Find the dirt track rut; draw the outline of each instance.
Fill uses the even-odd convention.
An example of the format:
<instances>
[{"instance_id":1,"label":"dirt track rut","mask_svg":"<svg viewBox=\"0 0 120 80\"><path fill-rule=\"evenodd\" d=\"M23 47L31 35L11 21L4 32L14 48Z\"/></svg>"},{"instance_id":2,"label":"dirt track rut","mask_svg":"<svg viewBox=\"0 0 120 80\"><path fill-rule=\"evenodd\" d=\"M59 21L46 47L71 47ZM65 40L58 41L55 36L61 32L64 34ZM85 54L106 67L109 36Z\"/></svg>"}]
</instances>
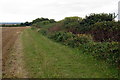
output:
<instances>
[{"instance_id":1,"label":"dirt track rut","mask_svg":"<svg viewBox=\"0 0 120 80\"><path fill-rule=\"evenodd\" d=\"M7 28L3 28L2 31L2 58L3 62L2 63L3 67L2 65L3 77L6 78L15 78L13 77L18 78L26 78L27 76L27 74L25 70L24 69L24 64L22 50L22 45L20 37L20 35L25 28L26 27L21 27L23 28L19 27L15 28L15 27L10 28L6 27Z\"/></svg>"}]
</instances>

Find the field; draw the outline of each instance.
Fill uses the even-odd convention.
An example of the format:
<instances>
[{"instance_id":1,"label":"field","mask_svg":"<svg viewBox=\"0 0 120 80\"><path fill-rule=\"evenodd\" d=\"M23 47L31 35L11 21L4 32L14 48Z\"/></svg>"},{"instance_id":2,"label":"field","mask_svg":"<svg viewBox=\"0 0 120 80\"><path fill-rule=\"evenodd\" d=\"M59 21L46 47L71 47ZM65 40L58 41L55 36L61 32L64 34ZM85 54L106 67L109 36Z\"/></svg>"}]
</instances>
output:
<instances>
[{"instance_id":1,"label":"field","mask_svg":"<svg viewBox=\"0 0 120 80\"><path fill-rule=\"evenodd\" d=\"M9 75L7 74L11 75L12 73L13 72L8 73L8 69L10 69L10 66L8 65L12 65L13 62L12 61L10 57L14 57L13 58L15 57L10 55L13 55L11 54L13 50L17 50L15 49L14 48L15 44L17 40L18 39L20 34L25 28L26 27L21 27L23 28L19 27L15 28L17 27L10 27L12 28L8 27L3 27L2 30L2 62L3 60L2 64L3 68L2 66L3 75ZM17 43L16 45L18 45ZM16 65L15 63L14 65ZM14 52L15 54L15 51Z\"/></svg>"},{"instance_id":2,"label":"field","mask_svg":"<svg viewBox=\"0 0 120 80\"><path fill-rule=\"evenodd\" d=\"M55 42L42 35L34 30L31 30L31 28L22 28L20 27L16 28L14 27L8 28L7 27L2 29L2 33L3 39L2 37L3 43L2 49L3 51L3 78L117 78L118 76L118 71L116 68L112 67L108 64L104 63L106 62L96 60L93 56L85 54L82 53L82 49L80 50L79 50L75 48L70 48L68 47Z\"/></svg>"}]
</instances>

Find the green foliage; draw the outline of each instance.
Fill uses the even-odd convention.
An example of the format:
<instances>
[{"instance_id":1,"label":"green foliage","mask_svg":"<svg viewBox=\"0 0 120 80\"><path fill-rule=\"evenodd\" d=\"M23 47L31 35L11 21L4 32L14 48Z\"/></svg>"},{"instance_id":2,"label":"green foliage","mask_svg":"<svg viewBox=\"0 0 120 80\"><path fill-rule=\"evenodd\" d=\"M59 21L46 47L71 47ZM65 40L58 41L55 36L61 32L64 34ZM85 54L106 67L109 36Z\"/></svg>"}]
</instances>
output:
<instances>
[{"instance_id":1,"label":"green foliage","mask_svg":"<svg viewBox=\"0 0 120 80\"><path fill-rule=\"evenodd\" d=\"M43 35L47 35L47 31L43 29L38 31L39 32Z\"/></svg>"},{"instance_id":2,"label":"green foliage","mask_svg":"<svg viewBox=\"0 0 120 80\"><path fill-rule=\"evenodd\" d=\"M53 19L50 19L49 21L50 23L54 23L57 22Z\"/></svg>"},{"instance_id":3,"label":"green foliage","mask_svg":"<svg viewBox=\"0 0 120 80\"><path fill-rule=\"evenodd\" d=\"M75 36L75 35L69 32L70 33L66 32L64 32L60 31L62 32L57 32L51 35L50 36L51 39L53 39L58 42L66 42L66 40Z\"/></svg>"},{"instance_id":4,"label":"green foliage","mask_svg":"<svg viewBox=\"0 0 120 80\"><path fill-rule=\"evenodd\" d=\"M77 22L71 22L73 23L69 23L65 25L64 25L67 30L71 32L75 32L78 27L79 27L79 23Z\"/></svg>"},{"instance_id":5,"label":"green foliage","mask_svg":"<svg viewBox=\"0 0 120 80\"><path fill-rule=\"evenodd\" d=\"M86 44L92 42L93 40L91 36L92 35L81 34L77 34L79 35L73 35L76 37L69 38L66 43L65 45L67 45L71 47L79 47L79 45Z\"/></svg>"},{"instance_id":6,"label":"green foliage","mask_svg":"<svg viewBox=\"0 0 120 80\"><path fill-rule=\"evenodd\" d=\"M80 48L78 49L83 50L83 53L88 53L94 56L95 58L104 60L106 62L112 65L118 66L120 61L119 55L120 51L119 50L119 46L120 44L117 42L94 42L91 36L92 35L80 34L76 34L78 35L73 34L70 32L65 32L59 31L61 32L57 32L55 33L49 34L49 38L53 39L54 40L70 47L75 48Z\"/></svg>"},{"instance_id":7,"label":"green foliage","mask_svg":"<svg viewBox=\"0 0 120 80\"><path fill-rule=\"evenodd\" d=\"M33 23L29 22L24 22L26 23L22 23L19 25L24 26L29 26Z\"/></svg>"},{"instance_id":8,"label":"green foliage","mask_svg":"<svg viewBox=\"0 0 120 80\"><path fill-rule=\"evenodd\" d=\"M81 44L85 44L91 42L92 41L92 37L89 35L82 34L76 35L75 35L70 32L57 32L53 34L49 37L51 38L58 42L60 42L71 47L77 47Z\"/></svg>"},{"instance_id":9,"label":"green foliage","mask_svg":"<svg viewBox=\"0 0 120 80\"><path fill-rule=\"evenodd\" d=\"M108 14L102 13L100 14L91 14L88 16L87 16L79 23L79 27L77 27L77 33L86 33L90 32L93 27L91 26L99 22L110 21L112 22L113 20L114 19L112 14Z\"/></svg>"},{"instance_id":10,"label":"green foliage","mask_svg":"<svg viewBox=\"0 0 120 80\"><path fill-rule=\"evenodd\" d=\"M9 25L3 24L2 23L2 27L21 27L30 26L31 24L31 22L24 22L26 23L14 24Z\"/></svg>"},{"instance_id":11,"label":"green foliage","mask_svg":"<svg viewBox=\"0 0 120 80\"><path fill-rule=\"evenodd\" d=\"M36 28L35 27L31 27L31 30L36 30Z\"/></svg>"},{"instance_id":12,"label":"green foliage","mask_svg":"<svg viewBox=\"0 0 120 80\"><path fill-rule=\"evenodd\" d=\"M47 25L51 23L55 23L56 21L54 19L42 18L38 18L32 21L32 26L38 28L43 27L41 26Z\"/></svg>"},{"instance_id":13,"label":"green foliage","mask_svg":"<svg viewBox=\"0 0 120 80\"><path fill-rule=\"evenodd\" d=\"M38 22L34 24L32 24L32 27L40 28L41 27L40 24L42 23Z\"/></svg>"},{"instance_id":14,"label":"green foliage","mask_svg":"<svg viewBox=\"0 0 120 80\"><path fill-rule=\"evenodd\" d=\"M44 21L48 21L50 19L46 18L38 18L34 20L33 19L32 24L33 24Z\"/></svg>"},{"instance_id":15,"label":"green foliage","mask_svg":"<svg viewBox=\"0 0 120 80\"><path fill-rule=\"evenodd\" d=\"M91 14L88 16L86 16L86 18L82 20L81 24L85 26L89 26L96 23L97 22L109 21L113 21L113 19L114 19L112 14L108 14L102 13L100 14Z\"/></svg>"},{"instance_id":16,"label":"green foliage","mask_svg":"<svg viewBox=\"0 0 120 80\"><path fill-rule=\"evenodd\" d=\"M64 28L71 32L76 32L74 31L78 28L76 27L79 27L80 23L82 20L82 18L78 17L66 17L65 19L60 22L63 22L65 24L62 26L66 27Z\"/></svg>"},{"instance_id":17,"label":"green foliage","mask_svg":"<svg viewBox=\"0 0 120 80\"><path fill-rule=\"evenodd\" d=\"M119 37L120 33L119 30L120 32L120 23L118 22L110 21L106 21L104 22L98 22L91 26L91 31L94 36L95 40L100 41L120 41ZM99 36L100 36L100 37L99 38Z\"/></svg>"},{"instance_id":18,"label":"green foliage","mask_svg":"<svg viewBox=\"0 0 120 80\"><path fill-rule=\"evenodd\" d=\"M53 23L57 22L53 19L43 18L38 18L34 20L33 19L32 24L33 24L45 21L50 21L48 22Z\"/></svg>"},{"instance_id":19,"label":"green foliage","mask_svg":"<svg viewBox=\"0 0 120 80\"><path fill-rule=\"evenodd\" d=\"M114 25L114 20L112 19L114 19L112 14L108 14L102 13L100 14L91 14L88 16L87 16L83 19L79 17L67 17L64 19L60 21L58 21L62 24L63 22L64 26L63 24L64 30L65 28L67 32L68 31L72 32L76 34L81 33L87 33L91 31L93 27L91 26L99 22L111 21L112 22L111 25L113 23Z\"/></svg>"},{"instance_id":20,"label":"green foliage","mask_svg":"<svg viewBox=\"0 0 120 80\"><path fill-rule=\"evenodd\" d=\"M104 42L100 43L102 42L96 42L98 43L92 42L94 43L90 43L82 45L78 48L82 49L81 48L86 52L90 54L91 54L98 59L101 59L106 61L106 62L111 64L112 65L116 65L116 66L120 65L119 61L120 63L119 52L120 54L119 46L120 44L117 42L106 42L102 43Z\"/></svg>"},{"instance_id":21,"label":"green foliage","mask_svg":"<svg viewBox=\"0 0 120 80\"><path fill-rule=\"evenodd\" d=\"M45 25L47 24L51 24L50 23L49 21L41 21L43 22L38 22L32 25L33 27L40 28Z\"/></svg>"},{"instance_id":22,"label":"green foliage","mask_svg":"<svg viewBox=\"0 0 120 80\"><path fill-rule=\"evenodd\" d=\"M45 20L45 25L44 22L39 22L38 25L39 27L42 24L47 27L46 30L43 26L42 28L44 28L39 31L44 35L46 35L50 38L54 40L70 47L76 48L80 48L83 52L84 53L88 53L92 55L98 59L101 59L108 63L112 64L113 65L120 65L120 64L118 64L120 61L119 54L120 52L118 48L119 44L118 41L120 41L119 34L120 36L120 22L115 22L113 19L113 15L111 14L107 14L101 13L103 14L91 14L90 16L86 16L86 18L84 19L77 17L66 17L65 19L58 22L53 25L50 26L50 22L48 26L46 25L48 24ZM62 28L59 31L58 28ZM93 42L95 41L99 41L97 42ZM58 26L59 23L59 27ZM94 41L93 40L94 38Z\"/></svg>"},{"instance_id":23,"label":"green foliage","mask_svg":"<svg viewBox=\"0 0 120 80\"><path fill-rule=\"evenodd\" d=\"M82 18L78 17L67 17L63 20L65 25L66 24L67 24L75 22L81 22L82 20Z\"/></svg>"},{"instance_id":24,"label":"green foliage","mask_svg":"<svg viewBox=\"0 0 120 80\"><path fill-rule=\"evenodd\" d=\"M20 24L12 25L7 25L3 24L0 26L5 27L25 27L25 24L24 26Z\"/></svg>"},{"instance_id":25,"label":"green foliage","mask_svg":"<svg viewBox=\"0 0 120 80\"><path fill-rule=\"evenodd\" d=\"M44 21L40 22L42 25L45 25L50 23L50 21Z\"/></svg>"},{"instance_id":26,"label":"green foliage","mask_svg":"<svg viewBox=\"0 0 120 80\"><path fill-rule=\"evenodd\" d=\"M98 30L96 29L105 30L111 31L120 30L120 23L112 21L105 21L103 22L99 22L95 23L92 27L92 30Z\"/></svg>"},{"instance_id":27,"label":"green foliage","mask_svg":"<svg viewBox=\"0 0 120 80\"><path fill-rule=\"evenodd\" d=\"M82 49L79 50L77 49L68 48L67 46L64 46L55 42L54 42L38 33L38 32L33 31L30 29L25 29L21 36L22 38L23 46L24 54L23 52L25 64L25 69L29 74L30 77L35 78L117 78L118 76L118 71L116 68L112 67L111 67L107 64L105 62L96 60L96 59L92 57L94 56L83 54Z\"/></svg>"}]
</instances>

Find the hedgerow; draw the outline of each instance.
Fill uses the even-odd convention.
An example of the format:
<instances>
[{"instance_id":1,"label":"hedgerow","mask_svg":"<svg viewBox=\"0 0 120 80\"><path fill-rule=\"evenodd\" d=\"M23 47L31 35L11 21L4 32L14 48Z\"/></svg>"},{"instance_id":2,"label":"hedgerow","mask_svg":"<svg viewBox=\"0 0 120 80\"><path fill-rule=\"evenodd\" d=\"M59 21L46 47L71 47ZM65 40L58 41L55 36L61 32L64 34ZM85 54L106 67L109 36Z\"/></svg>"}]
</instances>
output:
<instances>
[{"instance_id":1,"label":"hedgerow","mask_svg":"<svg viewBox=\"0 0 120 80\"><path fill-rule=\"evenodd\" d=\"M79 46L79 48L85 50L83 51L94 56L95 58L100 59L101 59L112 65L114 65L118 67L119 65L120 67L120 61L119 52L120 54L119 46L120 44L117 42L92 42L94 43L84 44Z\"/></svg>"},{"instance_id":2,"label":"hedgerow","mask_svg":"<svg viewBox=\"0 0 120 80\"><path fill-rule=\"evenodd\" d=\"M59 31L61 32L52 33L54 34L49 34L49 38L50 38L56 41L57 42L59 42L63 44L64 45L74 48L78 48L84 52L82 53L87 53L94 56L95 58L103 60L108 63L112 65L116 66L120 65L120 63L119 65L120 61L119 52L120 54L119 47L119 42L94 42L92 37L91 35L83 34L77 34L77 35L70 33L72 32L67 32Z\"/></svg>"},{"instance_id":3,"label":"hedgerow","mask_svg":"<svg viewBox=\"0 0 120 80\"><path fill-rule=\"evenodd\" d=\"M119 22L111 21L107 21L103 22L98 22L91 26L91 34L93 35L95 40L98 41L120 41L120 37L119 39L120 33L120 23Z\"/></svg>"},{"instance_id":4,"label":"hedgerow","mask_svg":"<svg viewBox=\"0 0 120 80\"><path fill-rule=\"evenodd\" d=\"M50 38L56 40L54 41L60 42L66 45L69 45L71 47L77 47L80 45L78 44L83 44L88 43L92 41L92 37L89 35L84 34L80 34L76 35L71 33L72 32L65 32L59 31L61 32L57 32L51 35L50 34Z\"/></svg>"},{"instance_id":5,"label":"hedgerow","mask_svg":"<svg viewBox=\"0 0 120 80\"><path fill-rule=\"evenodd\" d=\"M117 22L113 20L113 15L111 14L92 14L89 16L85 16L87 17L83 19L78 17L67 17L64 19L60 21L59 21L54 25L48 26L51 24L46 22L42 22L43 27L40 27L41 26L41 22L36 24L35 26L39 27L38 28L42 28L38 31L42 34L45 35L49 38L55 40L53 41L59 42L67 46L74 48L78 48L84 52L82 53L87 53L93 55L95 58L100 59L112 65L119 66L120 66L120 60L119 53L120 53L119 49L119 45L120 37L119 39L120 33L120 23L119 21ZM48 23L49 25L48 24L47 28L44 28ZM45 24L43 24L43 23L47 23Z\"/></svg>"}]
</instances>

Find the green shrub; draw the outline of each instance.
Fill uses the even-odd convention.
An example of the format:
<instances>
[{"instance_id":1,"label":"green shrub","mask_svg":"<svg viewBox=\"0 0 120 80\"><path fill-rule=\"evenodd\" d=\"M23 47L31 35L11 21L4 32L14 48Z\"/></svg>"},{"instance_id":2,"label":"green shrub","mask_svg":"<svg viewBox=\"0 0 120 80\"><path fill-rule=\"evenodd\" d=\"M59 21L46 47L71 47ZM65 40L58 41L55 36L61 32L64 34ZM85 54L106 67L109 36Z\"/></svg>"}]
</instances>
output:
<instances>
[{"instance_id":1,"label":"green shrub","mask_svg":"<svg viewBox=\"0 0 120 80\"><path fill-rule=\"evenodd\" d=\"M106 13L96 14L93 13L88 16L86 16L86 18L81 21L83 22L79 23L85 26L89 26L98 22L109 21L113 21L113 19L114 19L112 14L104 14Z\"/></svg>"},{"instance_id":2,"label":"green shrub","mask_svg":"<svg viewBox=\"0 0 120 80\"><path fill-rule=\"evenodd\" d=\"M98 22L96 23L92 26L92 30L98 30L96 29L105 30L111 31L120 30L120 24L118 22L110 21L106 21L102 22Z\"/></svg>"},{"instance_id":3,"label":"green shrub","mask_svg":"<svg viewBox=\"0 0 120 80\"><path fill-rule=\"evenodd\" d=\"M70 47L75 48L80 48L83 52L84 53L89 53L89 54L94 56L94 57L98 59L103 60L112 65L118 66L119 64L120 66L120 62L119 53L120 53L119 46L120 44L117 42L94 42L91 36L92 35L82 34L76 34L78 35L73 34L70 32L64 32L60 31L62 32L57 32L49 35L49 39L50 38L54 40Z\"/></svg>"},{"instance_id":4,"label":"green shrub","mask_svg":"<svg viewBox=\"0 0 120 80\"><path fill-rule=\"evenodd\" d=\"M79 48L84 50L85 54L87 51L87 53L91 53L91 55L92 55L98 59L101 59L106 61L106 62L111 64L112 65L116 65L116 66L120 65L119 61L120 63L119 52L120 54L119 47L119 43L117 42L95 42L97 43L94 42L92 43L84 44L79 47Z\"/></svg>"},{"instance_id":5,"label":"green shrub","mask_svg":"<svg viewBox=\"0 0 120 80\"><path fill-rule=\"evenodd\" d=\"M92 35L81 34L77 34L77 36L76 34L74 38L70 38L66 41L66 45L70 46L71 47L79 47L79 45L84 44L86 44L92 42L93 40L91 36Z\"/></svg>"},{"instance_id":6,"label":"green shrub","mask_svg":"<svg viewBox=\"0 0 120 80\"><path fill-rule=\"evenodd\" d=\"M46 24L50 23L47 21L43 21L41 24L41 22L34 24L37 28L41 27L42 29L38 31L42 34L45 35L46 35L50 38L54 40L70 47L76 48L80 48L83 52L84 53L88 53L94 56L95 58L100 59L101 59L112 65L119 65L120 67L120 59L119 55L120 51L119 49L119 45L118 41L120 41L119 35L120 31L120 22L117 22L113 21L113 18L111 14L93 14L89 16L86 16L86 18L82 20L81 18L77 17L68 17L61 21L59 23L63 25L59 25L59 27L58 26L58 23L57 23L54 24L54 26L53 28L53 24L46 25ZM62 26L62 29L59 29L61 31L57 32L59 28L61 28ZM99 42L94 42L93 39L94 38L95 41L101 41ZM77 32L79 32L75 34L72 33ZM41 26L41 25L45 27L44 28L42 27ZM68 32L63 32L63 31L67 31ZM92 35L87 35L89 34L87 33L91 34ZM116 41L117 42L112 42L112 41ZM83 33L81 34L77 34L79 33ZM87 34L85 34L86 32ZM93 35L93 38L92 37ZM107 42L104 42L105 41Z\"/></svg>"},{"instance_id":7,"label":"green shrub","mask_svg":"<svg viewBox=\"0 0 120 80\"><path fill-rule=\"evenodd\" d=\"M39 32L43 35L47 35L47 31L43 29L42 29L37 32Z\"/></svg>"},{"instance_id":8,"label":"green shrub","mask_svg":"<svg viewBox=\"0 0 120 80\"><path fill-rule=\"evenodd\" d=\"M38 18L36 19L31 22L32 26L37 27L35 28L39 28L43 26L51 23L55 23L56 21L54 19L42 18Z\"/></svg>"},{"instance_id":9,"label":"green shrub","mask_svg":"<svg viewBox=\"0 0 120 80\"><path fill-rule=\"evenodd\" d=\"M37 28L31 27L32 30L35 30Z\"/></svg>"},{"instance_id":10,"label":"green shrub","mask_svg":"<svg viewBox=\"0 0 120 80\"><path fill-rule=\"evenodd\" d=\"M75 35L69 32L64 32L60 31L62 32L57 32L51 35L50 34L50 38L51 38L58 42L66 42L66 40L70 38L75 36Z\"/></svg>"},{"instance_id":11,"label":"green shrub","mask_svg":"<svg viewBox=\"0 0 120 80\"><path fill-rule=\"evenodd\" d=\"M70 23L77 22L81 22L82 20L82 18L75 16L77 17L66 17L63 21L65 25Z\"/></svg>"},{"instance_id":12,"label":"green shrub","mask_svg":"<svg viewBox=\"0 0 120 80\"><path fill-rule=\"evenodd\" d=\"M93 41L91 36L90 35L80 34L76 35L71 33L72 32L57 32L54 34L50 35L50 38L54 39L55 41L63 43L65 45L67 45L71 47L77 47L81 44L85 44Z\"/></svg>"},{"instance_id":13,"label":"green shrub","mask_svg":"<svg viewBox=\"0 0 120 80\"><path fill-rule=\"evenodd\" d=\"M107 21L103 22L99 22L95 23L92 27L91 25L91 31L94 36L94 39L97 41L120 41L120 37L119 39L120 33L120 23L119 22L109 21L105 22Z\"/></svg>"},{"instance_id":14,"label":"green shrub","mask_svg":"<svg viewBox=\"0 0 120 80\"><path fill-rule=\"evenodd\" d=\"M91 14L90 15L85 17L79 24L79 27L77 27L77 33L90 33L91 29L93 29L92 25L93 25L100 22L104 22L107 21L105 22L111 21L109 22L114 22L113 18L114 20L114 16L111 14L107 14L103 13L99 14L93 14L95 13ZM97 26L97 25L96 24L96 26Z\"/></svg>"}]
</instances>

